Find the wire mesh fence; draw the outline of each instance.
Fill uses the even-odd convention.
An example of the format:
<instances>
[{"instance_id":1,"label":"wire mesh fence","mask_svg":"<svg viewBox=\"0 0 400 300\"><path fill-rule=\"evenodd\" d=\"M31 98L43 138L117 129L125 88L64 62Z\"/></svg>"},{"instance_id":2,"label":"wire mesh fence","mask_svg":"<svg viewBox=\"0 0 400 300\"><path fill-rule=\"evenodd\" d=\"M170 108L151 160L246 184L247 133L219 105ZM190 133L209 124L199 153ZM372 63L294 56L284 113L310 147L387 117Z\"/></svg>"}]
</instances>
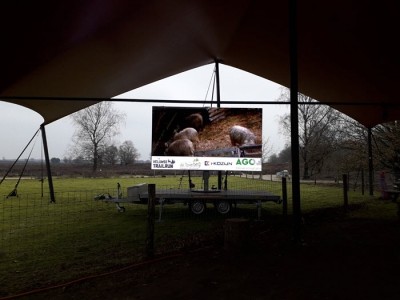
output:
<instances>
[{"instance_id":1,"label":"wire mesh fence","mask_svg":"<svg viewBox=\"0 0 400 300\"><path fill-rule=\"evenodd\" d=\"M142 260L145 254L148 211L146 203L136 204L126 201L122 204L122 199L127 199L127 190L123 189L120 195L114 185L107 187L98 180L95 188L78 192L67 191L56 193L56 203L51 203L49 194L21 192L17 197L3 197L0 201L0 297L57 283L92 274L100 273ZM195 247L207 242L207 239L222 238L224 221L228 218L244 218L256 221L269 219L274 220L282 217L282 205L275 201L265 201L261 203L250 196L259 192L267 192L282 198L282 181L273 181L255 177L232 176L229 179L222 177L222 187L228 186L234 198L236 194L245 191L250 197L248 201L233 204L229 213L220 213L216 210L214 201L207 201L204 213L194 215L189 202L179 201L156 205L154 239L156 254L176 250L189 246ZM327 207L343 205L343 186L302 184L302 206L304 211ZM190 180L192 185L188 185L188 178L175 177L172 184L162 180L154 180L157 192L186 191L205 188L201 177L193 176ZM351 191L350 203L363 202L364 198L359 191ZM287 184L288 214L291 214L291 185ZM218 179L212 178L209 184L211 192L218 186ZM121 198L121 204L125 208L123 213L118 209L115 197ZM126 185L152 180L141 177L140 181L126 180ZM80 184L74 181L74 187Z\"/></svg>"},{"instance_id":2,"label":"wire mesh fence","mask_svg":"<svg viewBox=\"0 0 400 300\"><path fill-rule=\"evenodd\" d=\"M117 215L110 209L106 203L93 201L93 193L89 192L79 193L66 192L57 194L57 203L50 203L49 198L38 195L21 195L16 198L3 199L1 206L0 237L0 255L1 265L0 269L1 287L11 290L18 290L26 285L30 286L35 282L39 285L44 285L95 272L99 269L103 269L130 262L140 257L140 247L144 242L145 233L144 228L145 213L143 209L138 208L124 215ZM142 221L136 222L130 221L137 218Z\"/></svg>"}]
</instances>

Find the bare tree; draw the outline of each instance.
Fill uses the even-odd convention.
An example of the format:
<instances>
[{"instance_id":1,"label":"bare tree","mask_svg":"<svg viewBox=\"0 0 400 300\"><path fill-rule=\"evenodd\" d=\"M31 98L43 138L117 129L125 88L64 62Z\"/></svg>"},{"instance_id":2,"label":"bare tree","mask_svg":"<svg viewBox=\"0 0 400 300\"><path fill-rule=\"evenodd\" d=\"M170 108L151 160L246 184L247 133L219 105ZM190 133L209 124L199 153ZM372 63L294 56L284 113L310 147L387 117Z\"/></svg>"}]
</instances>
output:
<instances>
[{"instance_id":1,"label":"bare tree","mask_svg":"<svg viewBox=\"0 0 400 300\"><path fill-rule=\"evenodd\" d=\"M391 171L397 186L400 181L400 125L399 121L393 121L375 126L372 130L372 142L374 161L374 169L382 169ZM354 169L354 168L363 169L368 169L368 150L367 146L368 138L368 129L359 123L347 117L348 118L344 118L345 126L342 127L345 132L345 137L341 144L342 151L345 151L346 157L341 158L343 168Z\"/></svg>"},{"instance_id":2,"label":"bare tree","mask_svg":"<svg viewBox=\"0 0 400 300\"><path fill-rule=\"evenodd\" d=\"M316 174L320 173L326 159L336 148L337 140L341 132L337 129L340 124L340 113L329 106L321 105L315 100L303 94L298 95L299 103L298 107L299 115L299 137L300 147L299 151L303 166L303 178L307 179ZM281 117L281 125L284 132L290 137L290 115L288 114ZM289 90L282 90L280 101L289 101Z\"/></svg>"},{"instance_id":3,"label":"bare tree","mask_svg":"<svg viewBox=\"0 0 400 300\"><path fill-rule=\"evenodd\" d=\"M121 163L122 164L126 165L131 164L135 162L139 156L138 150L134 147L134 145L132 141L126 140L128 141L124 141L119 148L119 155Z\"/></svg>"},{"instance_id":4,"label":"bare tree","mask_svg":"<svg viewBox=\"0 0 400 300\"><path fill-rule=\"evenodd\" d=\"M72 119L76 128L73 138L73 148L74 152L93 162L93 172L97 171L100 155L100 149L104 149L111 139L115 136L119 134L119 128L121 123L125 121L125 115L113 108L113 102L100 102L87 108L72 114Z\"/></svg>"},{"instance_id":5,"label":"bare tree","mask_svg":"<svg viewBox=\"0 0 400 300\"><path fill-rule=\"evenodd\" d=\"M350 170L363 169L367 168L368 156L368 150L367 146L368 140L368 132L367 128L358 122L348 116L341 114L341 124L340 128L342 136L339 143L340 150L335 156L335 161L333 162L338 170L346 173L350 171Z\"/></svg>"},{"instance_id":6,"label":"bare tree","mask_svg":"<svg viewBox=\"0 0 400 300\"><path fill-rule=\"evenodd\" d=\"M283 163L288 163L288 165L291 161L291 147L290 145L286 145L284 149L283 149L277 154L275 153L270 156L268 160L268 163L278 163L282 164Z\"/></svg>"},{"instance_id":7,"label":"bare tree","mask_svg":"<svg viewBox=\"0 0 400 300\"><path fill-rule=\"evenodd\" d=\"M262 148L262 160L263 162L267 162L269 157L272 155L273 148L270 142L270 140L269 138L265 138L263 139Z\"/></svg>"},{"instance_id":8,"label":"bare tree","mask_svg":"<svg viewBox=\"0 0 400 300\"><path fill-rule=\"evenodd\" d=\"M114 145L110 145L106 147L105 148L102 155L103 157L103 162L108 164L110 165L114 165L117 163L118 157L118 148Z\"/></svg>"},{"instance_id":9,"label":"bare tree","mask_svg":"<svg viewBox=\"0 0 400 300\"><path fill-rule=\"evenodd\" d=\"M381 167L387 169L391 169L396 177L399 178L400 176L400 124L397 120L393 122L391 122L375 126L373 130L373 142L375 155L379 162Z\"/></svg>"}]
</instances>

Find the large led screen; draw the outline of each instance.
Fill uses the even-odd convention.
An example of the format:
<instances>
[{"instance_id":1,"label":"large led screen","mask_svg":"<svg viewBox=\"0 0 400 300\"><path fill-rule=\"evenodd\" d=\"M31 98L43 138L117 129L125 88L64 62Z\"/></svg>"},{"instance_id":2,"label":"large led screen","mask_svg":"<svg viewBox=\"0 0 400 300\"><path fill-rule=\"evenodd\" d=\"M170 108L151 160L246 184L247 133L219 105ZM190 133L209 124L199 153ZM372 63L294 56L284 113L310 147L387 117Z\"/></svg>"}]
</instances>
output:
<instances>
[{"instance_id":1,"label":"large led screen","mask_svg":"<svg viewBox=\"0 0 400 300\"><path fill-rule=\"evenodd\" d=\"M209 108L153 107L152 114L152 169L173 170L217 170L224 171L261 171L262 163L262 108Z\"/></svg>"}]
</instances>

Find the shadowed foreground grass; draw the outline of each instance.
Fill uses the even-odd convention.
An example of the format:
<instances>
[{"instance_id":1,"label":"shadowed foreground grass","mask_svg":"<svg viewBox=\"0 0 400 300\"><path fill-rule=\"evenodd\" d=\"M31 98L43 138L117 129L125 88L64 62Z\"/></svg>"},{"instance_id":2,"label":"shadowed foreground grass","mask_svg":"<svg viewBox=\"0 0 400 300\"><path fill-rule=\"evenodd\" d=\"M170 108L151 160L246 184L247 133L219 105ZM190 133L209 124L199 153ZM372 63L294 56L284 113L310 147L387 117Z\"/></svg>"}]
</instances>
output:
<instances>
[{"instance_id":1,"label":"shadowed foreground grass","mask_svg":"<svg viewBox=\"0 0 400 300\"><path fill-rule=\"evenodd\" d=\"M155 183L157 187L185 188L186 182L178 176L165 178L55 179L56 203L50 203L47 191L42 198L40 181L26 180L21 183L18 189L19 197L1 198L0 203L0 297L44 287L119 268L143 260L146 234L147 205L124 204L126 213L118 213L112 204L94 200L94 196L103 193L115 195L117 181L124 188L140 183ZM156 254L165 253L188 247L192 248L205 244L210 236L214 238L221 238L225 216L217 215L211 207L204 216L194 218L182 204L165 206L162 222L156 222L155 235ZM343 204L341 188L305 185L302 188L302 204L304 213L309 213L324 208L339 207ZM264 189L281 196L281 183L233 177L229 179L229 188L251 190ZM393 207L374 207L376 202L355 192L350 194L349 203L354 204L365 204L361 216L372 214L381 218L391 218L396 215ZM282 207L274 203L265 203L262 210L262 218L277 222L284 222L281 217ZM253 205L241 205L234 215L255 220L258 216ZM6 181L1 186L0 194L5 195L11 190L16 182ZM192 178L197 187L201 188L201 178ZM291 203L289 198L289 216L291 213ZM356 210L348 214L358 214Z\"/></svg>"}]
</instances>

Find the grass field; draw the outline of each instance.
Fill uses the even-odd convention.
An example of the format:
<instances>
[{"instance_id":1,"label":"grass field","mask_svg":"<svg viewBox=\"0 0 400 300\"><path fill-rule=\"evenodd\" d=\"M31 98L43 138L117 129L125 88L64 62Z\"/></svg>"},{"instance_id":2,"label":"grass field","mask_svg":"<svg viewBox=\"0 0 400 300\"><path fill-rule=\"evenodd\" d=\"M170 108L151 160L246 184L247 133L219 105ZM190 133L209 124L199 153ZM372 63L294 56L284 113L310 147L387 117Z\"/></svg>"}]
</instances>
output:
<instances>
[{"instance_id":1,"label":"grass field","mask_svg":"<svg viewBox=\"0 0 400 300\"><path fill-rule=\"evenodd\" d=\"M96 195L104 193L116 194L117 183L121 184L125 195L127 187L140 183L155 183L157 188L187 188L187 177L174 176L161 178L84 178L54 179L54 188L56 192L56 203L50 203L49 199L47 183L43 184L43 198L41 182L33 179L23 179L18 188L18 197L5 197L14 187L16 180L6 180L0 187L0 261L0 297L55 284L125 266L143 259L146 235L147 205L126 204L126 213L118 213L113 204L93 200ZM155 234L155 244L156 252L163 253L186 247L194 247L203 243L211 236L221 234L225 217L218 215L211 207L200 217L191 215L188 209L181 204L166 206L161 223L156 221ZM306 185L301 186L302 196L302 211L306 213L329 207L340 207L343 203L341 187ZM282 194L281 183L236 177L230 177L228 185L229 189L266 190L278 195ZM280 220L282 213L282 206L274 203L265 203L262 210L262 219ZM370 197L363 196L358 192L349 192L349 204L359 204L372 203ZM239 207L238 216L256 220L257 214L253 205ZM394 217L395 213L393 206L388 206L386 211L379 210L383 217ZM199 189L202 183L201 178L195 177L193 181ZM290 184L288 184L288 207L291 214ZM216 178L211 177L210 185L217 185Z\"/></svg>"}]
</instances>

